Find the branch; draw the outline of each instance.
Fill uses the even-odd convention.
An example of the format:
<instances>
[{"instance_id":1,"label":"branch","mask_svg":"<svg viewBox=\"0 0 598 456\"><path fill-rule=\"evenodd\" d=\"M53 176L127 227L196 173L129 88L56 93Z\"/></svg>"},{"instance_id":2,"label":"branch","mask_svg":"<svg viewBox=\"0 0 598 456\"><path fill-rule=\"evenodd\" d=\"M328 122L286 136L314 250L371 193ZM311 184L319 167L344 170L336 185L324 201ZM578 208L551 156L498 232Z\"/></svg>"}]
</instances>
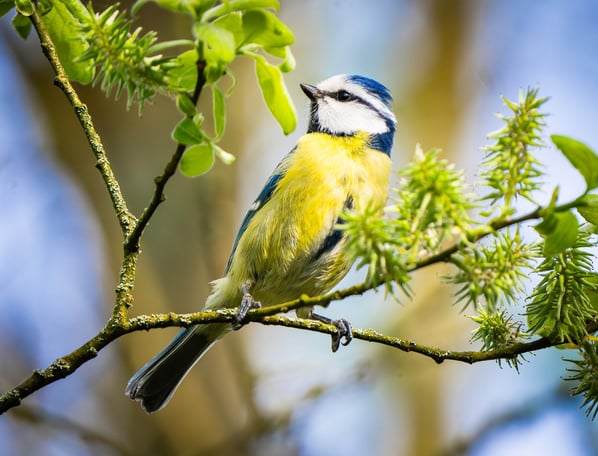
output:
<instances>
[{"instance_id":1,"label":"branch","mask_svg":"<svg viewBox=\"0 0 598 456\"><path fill-rule=\"evenodd\" d=\"M0 414L20 404L23 399L38 390L73 373L82 365L97 356L98 352L118 338L131 332L170 327L187 327L198 324L233 322L238 309L225 309L216 311L207 311L185 314L168 313L164 314L144 315L128 319L125 326L114 325L105 327L98 334L73 352L56 360L44 370L35 370L28 378L8 392L0 395ZM405 352L415 352L430 358L439 363L448 360L458 361L470 364L491 360L511 359L519 355L562 344L564 342L554 337L545 337L529 342L519 342L500 349L488 351L454 351L428 346L400 338L385 335L370 329L353 329L353 337L357 339L389 346ZM265 308L252 310L247 313L247 321L255 321L265 325L274 325L329 334L335 334L337 327L314 320L293 318L281 315L261 316ZM598 321L588 322L587 329L588 333L598 332Z\"/></svg>"},{"instance_id":2,"label":"branch","mask_svg":"<svg viewBox=\"0 0 598 456\"><path fill-rule=\"evenodd\" d=\"M85 134L88 142L96 158L96 167L99 171L107 188L121 228L123 236L127 236L132 230L136 223L136 219L129 210L118 183L113 173L101 139L97 133L87 107L81 100L71 84L67 75L58 57L56 49L36 7L35 7L30 19L39 37L43 53L49 61L56 75L54 82L65 95L72 106Z\"/></svg>"},{"instance_id":3,"label":"branch","mask_svg":"<svg viewBox=\"0 0 598 456\"><path fill-rule=\"evenodd\" d=\"M499 219L492 220L487 226L489 229L472 233L468 238L468 241L474 243L495 232L511 226L520 224L526 221L534 220L541 217L543 208L539 207L528 213L515 218ZM436 254L418 261L408 272L412 272L430 265L448 261L451 256L458 251L461 245L458 243L455 244ZM560 208L554 210L560 210Z\"/></svg>"}]
</instances>

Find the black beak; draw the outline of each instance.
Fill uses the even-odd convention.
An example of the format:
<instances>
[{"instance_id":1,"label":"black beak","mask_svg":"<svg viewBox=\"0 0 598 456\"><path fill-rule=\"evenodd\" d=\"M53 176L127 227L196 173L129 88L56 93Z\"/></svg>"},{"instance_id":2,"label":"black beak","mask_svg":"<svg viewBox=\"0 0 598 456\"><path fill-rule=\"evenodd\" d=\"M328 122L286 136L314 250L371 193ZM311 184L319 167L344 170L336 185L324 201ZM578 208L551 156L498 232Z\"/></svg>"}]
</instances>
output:
<instances>
[{"instance_id":1,"label":"black beak","mask_svg":"<svg viewBox=\"0 0 598 456\"><path fill-rule=\"evenodd\" d=\"M314 101L321 96L321 91L316 86L308 84L301 83L300 86L303 91L308 98L312 101Z\"/></svg>"}]
</instances>

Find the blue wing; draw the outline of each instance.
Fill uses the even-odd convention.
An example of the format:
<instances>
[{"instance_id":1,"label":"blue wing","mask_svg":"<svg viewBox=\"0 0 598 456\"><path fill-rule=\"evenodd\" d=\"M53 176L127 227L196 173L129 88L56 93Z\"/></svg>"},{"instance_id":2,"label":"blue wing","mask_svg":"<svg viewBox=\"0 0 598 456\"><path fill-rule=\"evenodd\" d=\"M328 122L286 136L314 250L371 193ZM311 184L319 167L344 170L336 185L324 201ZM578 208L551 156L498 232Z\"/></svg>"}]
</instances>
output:
<instances>
[{"instance_id":1,"label":"blue wing","mask_svg":"<svg viewBox=\"0 0 598 456\"><path fill-rule=\"evenodd\" d=\"M254 215L270 200L280 181L284 175L281 164L288 158L288 154L276 168L266 183L264 187L254 202L250 207L244 218L237 234L235 238L231 252L229 256L225 270L225 274L227 274L229 269L235 252L240 239L246 230ZM293 153L294 149L289 153L289 155Z\"/></svg>"}]
</instances>

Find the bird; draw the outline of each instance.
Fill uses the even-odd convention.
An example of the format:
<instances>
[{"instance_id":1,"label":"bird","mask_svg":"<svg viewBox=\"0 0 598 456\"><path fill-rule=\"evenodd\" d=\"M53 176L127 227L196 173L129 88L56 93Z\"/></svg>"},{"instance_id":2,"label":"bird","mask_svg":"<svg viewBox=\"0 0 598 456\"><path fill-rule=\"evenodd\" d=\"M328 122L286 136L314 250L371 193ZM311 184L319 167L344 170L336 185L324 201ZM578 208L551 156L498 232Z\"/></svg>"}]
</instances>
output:
<instances>
[{"instance_id":1,"label":"bird","mask_svg":"<svg viewBox=\"0 0 598 456\"><path fill-rule=\"evenodd\" d=\"M147 413L155 412L166 405L185 376L205 352L225 334L242 326L247 313L251 308L272 305L296 299L304 295L317 296L330 291L350 270L353 260L346 250L347 234L342 228L344 211L360 212L369 207L382 208L387 201L391 168L391 154L396 126L391 93L383 84L371 78L355 74L338 74L315 85L301 83L300 87L310 101L307 132L299 139L295 147L282 159L245 215L233 244L223 277L212 282L212 291L205 303L204 310L240 308L233 323L198 324L181 330L168 345L135 373L128 382L125 393L130 398L137 401ZM299 317L319 320L337 326L337 332L332 337L332 350L336 351L341 343L346 346L352 339L351 324L345 319L333 319L317 314L311 308L295 311Z\"/></svg>"}]
</instances>

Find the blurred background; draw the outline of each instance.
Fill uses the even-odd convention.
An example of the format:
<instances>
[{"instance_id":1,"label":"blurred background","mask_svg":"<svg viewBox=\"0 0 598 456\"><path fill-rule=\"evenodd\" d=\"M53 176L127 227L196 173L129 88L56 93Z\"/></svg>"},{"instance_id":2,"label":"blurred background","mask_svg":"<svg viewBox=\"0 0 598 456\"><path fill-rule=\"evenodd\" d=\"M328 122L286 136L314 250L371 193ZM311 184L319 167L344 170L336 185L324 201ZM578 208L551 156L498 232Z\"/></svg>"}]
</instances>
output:
<instances>
[{"instance_id":1,"label":"blurred background","mask_svg":"<svg viewBox=\"0 0 598 456\"><path fill-rule=\"evenodd\" d=\"M43 389L0 418L0 453L59 455L494 455L593 455L598 453L598 426L587 419L564 382L567 352L552 350L529 355L518 373L492 362L471 366L448 362L438 365L428 358L358 341L332 355L328 336L253 324L227 337L203 358L165 409L149 417L123 395L127 378L175 334L176 328L133 334L116 341L70 377ZM282 1L280 16L295 32L297 69L285 78L299 115L299 129L285 138L260 99L251 62L241 59L233 66L239 85L228 101L229 118L222 146L239 158L231 167L218 163L208 175L190 180L177 174L167 187L167 200L158 211L144 237L132 314L198 311L209 291L209 281L220 276L240 221L268 175L306 129L307 103L297 84L316 82L343 71L377 78L393 91L399 126L393 158L397 170L409 160L418 142L425 150L437 146L464 171L473 187L487 133L502 127L494 112L506 113L499 95L516 98L520 88L540 86L540 94L550 96L547 132L570 135L598 149L598 4L590 0L523 2L516 0L366 0ZM121 235L106 192L80 128L63 94L52 85L53 75L34 35L22 42L11 29L9 15L0 20L0 391L6 391L32 372L82 344L102 327L110 312L121 254ZM127 112L124 99L115 104L96 89L80 86L81 97L88 104L131 209L138 215L153 193L153 180L175 149L169 133L179 117L170 100L158 96L139 119L135 107ZM349 319L353 325L448 349L470 349L471 321L451 303L451 289L441 284L442 267L419 272L414 278L415 298L399 304L376 293L332 304L324 314ZM564 201L584 187L575 171L550 147L538 153L548 173L546 200L557 183ZM139 24L167 39L188 37L189 24L149 4L140 13ZM361 273L351 273L339 286L361 281ZM93 2L98 12L109 3ZM209 112L209 100L200 104Z\"/></svg>"}]
</instances>

